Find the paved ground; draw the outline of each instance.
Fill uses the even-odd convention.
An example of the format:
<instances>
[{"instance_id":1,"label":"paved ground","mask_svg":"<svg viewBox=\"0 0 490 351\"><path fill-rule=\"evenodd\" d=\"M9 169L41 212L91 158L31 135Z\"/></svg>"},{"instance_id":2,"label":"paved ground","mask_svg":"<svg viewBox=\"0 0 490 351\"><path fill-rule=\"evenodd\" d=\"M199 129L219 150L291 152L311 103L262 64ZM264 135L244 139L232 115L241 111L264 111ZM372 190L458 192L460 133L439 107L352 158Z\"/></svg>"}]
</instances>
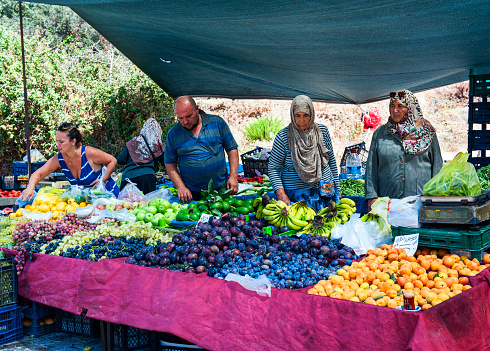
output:
<instances>
[{"instance_id":1,"label":"paved ground","mask_svg":"<svg viewBox=\"0 0 490 351\"><path fill-rule=\"evenodd\" d=\"M4 345L0 345L0 351L41 351L46 350L53 351L51 350L62 351L103 351L101 338L96 339L82 336L78 336L60 332L54 332L35 338L26 336L20 341ZM139 348L138 351L149 351L151 348Z\"/></svg>"}]
</instances>

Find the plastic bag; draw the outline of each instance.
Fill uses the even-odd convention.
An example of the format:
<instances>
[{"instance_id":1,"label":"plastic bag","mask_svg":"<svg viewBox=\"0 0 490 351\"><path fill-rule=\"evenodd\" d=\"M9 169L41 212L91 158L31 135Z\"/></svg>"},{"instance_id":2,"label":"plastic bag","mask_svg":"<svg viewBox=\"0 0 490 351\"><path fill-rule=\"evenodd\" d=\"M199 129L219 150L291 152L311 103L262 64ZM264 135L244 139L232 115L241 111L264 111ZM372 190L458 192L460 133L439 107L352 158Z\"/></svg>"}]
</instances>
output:
<instances>
[{"instance_id":1,"label":"plastic bag","mask_svg":"<svg viewBox=\"0 0 490 351\"><path fill-rule=\"evenodd\" d=\"M157 199L170 200L173 196L172 192L169 189L165 188L161 188L149 193L144 196L143 201L147 203L153 199Z\"/></svg>"},{"instance_id":2,"label":"plastic bag","mask_svg":"<svg viewBox=\"0 0 490 351\"><path fill-rule=\"evenodd\" d=\"M377 221L384 236L391 236L392 232L391 230L391 226L388 222L387 218L388 208L388 203L391 198L385 197L380 197L372 204L370 213L376 214L381 218Z\"/></svg>"},{"instance_id":3,"label":"plastic bag","mask_svg":"<svg viewBox=\"0 0 490 351\"><path fill-rule=\"evenodd\" d=\"M425 184L423 188L423 196L477 196L481 194L481 186L474 165L466 161L470 155L467 153L459 152L451 162L444 164L439 173Z\"/></svg>"},{"instance_id":4,"label":"plastic bag","mask_svg":"<svg viewBox=\"0 0 490 351\"><path fill-rule=\"evenodd\" d=\"M91 217L86 221L90 223L95 223L104 218L113 218L120 221L134 221L136 220L136 216L132 213L128 213L128 210L124 208L124 209L117 211L101 210L97 210L99 209L95 208L92 213L92 217Z\"/></svg>"},{"instance_id":5,"label":"plastic bag","mask_svg":"<svg viewBox=\"0 0 490 351\"><path fill-rule=\"evenodd\" d=\"M387 244L392 243L391 236L384 235L377 221L373 221L363 222L360 218L360 214L356 213L351 216L349 221L344 224L339 224L332 230L331 239L341 239L341 243L354 249L355 253L359 255L365 254L369 250L373 250L383 244Z\"/></svg>"},{"instance_id":6,"label":"plastic bag","mask_svg":"<svg viewBox=\"0 0 490 351\"><path fill-rule=\"evenodd\" d=\"M381 121L381 116L379 115L379 111L378 107L373 109L368 112L369 113L364 115L364 129L374 128L375 129L380 125Z\"/></svg>"},{"instance_id":7,"label":"plastic bag","mask_svg":"<svg viewBox=\"0 0 490 351\"><path fill-rule=\"evenodd\" d=\"M46 160L46 158L36 149L32 149L30 150L31 162L45 162ZM23 158L23 162L27 162L28 160L27 153Z\"/></svg>"},{"instance_id":8,"label":"plastic bag","mask_svg":"<svg viewBox=\"0 0 490 351\"><path fill-rule=\"evenodd\" d=\"M145 195L138 189L136 185L127 178L126 180L128 183L121 191L118 197L119 200L122 200L130 202L137 202L142 201L145 197Z\"/></svg>"},{"instance_id":9,"label":"plastic bag","mask_svg":"<svg viewBox=\"0 0 490 351\"><path fill-rule=\"evenodd\" d=\"M53 213L52 212L40 213L31 213L27 211L24 209L22 209L23 217L33 220L43 220L48 221L53 215Z\"/></svg>"},{"instance_id":10,"label":"plastic bag","mask_svg":"<svg viewBox=\"0 0 490 351\"><path fill-rule=\"evenodd\" d=\"M59 189L51 187L45 187L41 189L40 189L35 198L33 203L34 205L38 205L42 203L48 203L52 202L57 203L60 198L60 196L64 193L65 189Z\"/></svg>"},{"instance_id":11,"label":"plastic bag","mask_svg":"<svg viewBox=\"0 0 490 351\"><path fill-rule=\"evenodd\" d=\"M257 279L253 278L248 275L242 276L237 274L229 273L224 280L228 281L232 281L236 282L248 290L257 292L261 296L266 296L271 297L271 289L272 285L270 281L266 276L262 274Z\"/></svg>"},{"instance_id":12,"label":"plastic bag","mask_svg":"<svg viewBox=\"0 0 490 351\"><path fill-rule=\"evenodd\" d=\"M67 189L65 191L61 196L61 200L66 201L70 199L70 198L75 200L78 204L79 203L88 199L86 197L86 191L84 195L84 188L80 186L76 185L72 185Z\"/></svg>"},{"instance_id":13,"label":"plastic bag","mask_svg":"<svg viewBox=\"0 0 490 351\"><path fill-rule=\"evenodd\" d=\"M388 223L393 226L398 227L418 228L421 226L419 222L419 210L423 205L420 199L420 196L411 196L400 199L391 199L388 206L387 219Z\"/></svg>"},{"instance_id":14,"label":"plastic bag","mask_svg":"<svg viewBox=\"0 0 490 351\"><path fill-rule=\"evenodd\" d=\"M25 201L22 201L22 196L19 196L16 200L14 205L18 207L18 208L22 208L29 204L30 205L32 204L37 194L34 190L34 195L31 199L31 200L26 199Z\"/></svg>"}]
</instances>

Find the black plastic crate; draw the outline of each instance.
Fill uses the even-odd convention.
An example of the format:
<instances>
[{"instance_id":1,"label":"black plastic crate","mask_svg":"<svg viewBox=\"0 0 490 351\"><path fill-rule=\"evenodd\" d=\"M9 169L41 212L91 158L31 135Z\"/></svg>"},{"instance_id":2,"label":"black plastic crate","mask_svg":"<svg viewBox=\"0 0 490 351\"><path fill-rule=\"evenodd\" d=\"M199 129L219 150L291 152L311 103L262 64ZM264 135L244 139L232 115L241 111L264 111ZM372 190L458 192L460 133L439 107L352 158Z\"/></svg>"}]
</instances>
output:
<instances>
[{"instance_id":1,"label":"black plastic crate","mask_svg":"<svg viewBox=\"0 0 490 351\"><path fill-rule=\"evenodd\" d=\"M23 326L23 334L26 335L37 337L53 332L58 330L58 326L56 322L55 323L47 324L42 320L45 318L33 319L25 317L24 320L29 320L33 324ZM52 314L53 320L57 319L56 318L56 314Z\"/></svg>"},{"instance_id":2,"label":"black plastic crate","mask_svg":"<svg viewBox=\"0 0 490 351\"><path fill-rule=\"evenodd\" d=\"M249 156L256 156L258 157L263 149L262 147L256 147L255 149L247 152L243 154L241 154L241 158L243 167L244 175L247 177L254 177L258 175L268 175L268 166L269 160L257 160L246 157Z\"/></svg>"},{"instance_id":3,"label":"black plastic crate","mask_svg":"<svg viewBox=\"0 0 490 351\"><path fill-rule=\"evenodd\" d=\"M100 326L98 321L94 319L86 318L87 309L82 311L81 315L73 314L60 309L58 309L57 318L58 325L60 331L71 334L78 335L86 336L94 338L100 337Z\"/></svg>"},{"instance_id":4,"label":"black plastic crate","mask_svg":"<svg viewBox=\"0 0 490 351\"><path fill-rule=\"evenodd\" d=\"M360 143L345 147L344 153L341 160L340 167L346 167L346 164L347 158L351 152L352 149L356 149L357 151L358 156L359 154L361 160L362 168L366 169L366 164L368 156L368 150L366 149L365 142Z\"/></svg>"},{"instance_id":5,"label":"black plastic crate","mask_svg":"<svg viewBox=\"0 0 490 351\"><path fill-rule=\"evenodd\" d=\"M0 259L0 307L1 307L17 303L17 277L14 256L8 258Z\"/></svg>"},{"instance_id":6,"label":"black plastic crate","mask_svg":"<svg viewBox=\"0 0 490 351\"><path fill-rule=\"evenodd\" d=\"M468 160L468 162L472 163L474 166L476 170L477 170L490 164L490 157L469 157Z\"/></svg>"},{"instance_id":7,"label":"black plastic crate","mask_svg":"<svg viewBox=\"0 0 490 351\"><path fill-rule=\"evenodd\" d=\"M15 341L22 339L21 313L21 307L19 306L13 305L0 308L0 345Z\"/></svg>"},{"instance_id":8,"label":"black plastic crate","mask_svg":"<svg viewBox=\"0 0 490 351\"><path fill-rule=\"evenodd\" d=\"M168 333L158 333L157 343L158 343L156 349L162 351L187 351L206 350L202 348L187 341L172 334Z\"/></svg>"},{"instance_id":9,"label":"black plastic crate","mask_svg":"<svg viewBox=\"0 0 490 351\"><path fill-rule=\"evenodd\" d=\"M469 92L470 96L490 96L490 74L485 74L483 75L470 75L470 77Z\"/></svg>"},{"instance_id":10,"label":"black plastic crate","mask_svg":"<svg viewBox=\"0 0 490 351\"><path fill-rule=\"evenodd\" d=\"M469 149L470 151L479 150L490 150L490 130L469 130L468 137Z\"/></svg>"},{"instance_id":11,"label":"black plastic crate","mask_svg":"<svg viewBox=\"0 0 490 351\"><path fill-rule=\"evenodd\" d=\"M490 123L490 101L484 101L480 102L476 102L470 103L469 120L470 123L479 123L483 124L486 123Z\"/></svg>"},{"instance_id":12,"label":"black plastic crate","mask_svg":"<svg viewBox=\"0 0 490 351\"><path fill-rule=\"evenodd\" d=\"M116 350L120 351L124 351L135 350L140 348L150 346L150 331L129 326L118 324L114 324L114 345Z\"/></svg>"},{"instance_id":13,"label":"black plastic crate","mask_svg":"<svg viewBox=\"0 0 490 351\"><path fill-rule=\"evenodd\" d=\"M4 175L6 176L2 176L2 189L5 190L21 190L20 184L16 175L12 176L13 175Z\"/></svg>"}]
</instances>

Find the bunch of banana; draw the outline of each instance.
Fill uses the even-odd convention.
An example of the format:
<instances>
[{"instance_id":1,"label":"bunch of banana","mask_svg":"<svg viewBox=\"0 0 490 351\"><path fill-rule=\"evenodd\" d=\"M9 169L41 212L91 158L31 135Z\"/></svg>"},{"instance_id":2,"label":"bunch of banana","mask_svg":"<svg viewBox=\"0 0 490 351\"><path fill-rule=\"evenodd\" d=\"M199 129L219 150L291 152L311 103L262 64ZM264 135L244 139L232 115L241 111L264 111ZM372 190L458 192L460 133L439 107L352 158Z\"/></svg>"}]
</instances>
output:
<instances>
[{"instance_id":1,"label":"bunch of banana","mask_svg":"<svg viewBox=\"0 0 490 351\"><path fill-rule=\"evenodd\" d=\"M327 218L332 218L336 216L337 214L337 207L335 202L333 201L329 201L329 204L328 202L327 207L321 209L317 214L319 216L323 216Z\"/></svg>"},{"instance_id":2,"label":"bunch of banana","mask_svg":"<svg viewBox=\"0 0 490 351\"><path fill-rule=\"evenodd\" d=\"M315 216L312 223L311 234L315 235L324 236L330 237L332 229L337 224L334 222L330 222L326 221L325 217L316 215L318 216Z\"/></svg>"},{"instance_id":3,"label":"bunch of banana","mask_svg":"<svg viewBox=\"0 0 490 351\"><path fill-rule=\"evenodd\" d=\"M313 220L313 219L316 214L315 210L312 208L307 206L307 204L303 201L299 201L289 207L289 215L297 219L303 220L309 222Z\"/></svg>"},{"instance_id":4,"label":"bunch of banana","mask_svg":"<svg viewBox=\"0 0 490 351\"><path fill-rule=\"evenodd\" d=\"M347 198L343 198L336 204L337 208L337 213L341 220L341 223L346 223L350 218L352 214L356 212L355 202L352 200Z\"/></svg>"},{"instance_id":5,"label":"bunch of banana","mask_svg":"<svg viewBox=\"0 0 490 351\"><path fill-rule=\"evenodd\" d=\"M307 225L308 221L304 221L299 218L292 216L289 211L291 206L287 206L283 201L279 200L273 203L271 202L265 206L262 212L263 216L269 223L278 227L286 226L293 230L299 230ZM298 210L297 208L293 209L298 217Z\"/></svg>"},{"instance_id":6,"label":"bunch of banana","mask_svg":"<svg viewBox=\"0 0 490 351\"><path fill-rule=\"evenodd\" d=\"M361 219L363 222L372 221L377 221L379 217L378 215L370 212L361 217Z\"/></svg>"},{"instance_id":7,"label":"bunch of banana","mask_svg":"<svg viewBox=\"0 0 490 351\"><path fill-rule=\"evenodd\" d=\"M263 201L262 197L256 197L254 200L252 205L256 212L256 218L258 219L262 218L262 213L264 206L262 203Z\"/></svg>"}]
</instances>

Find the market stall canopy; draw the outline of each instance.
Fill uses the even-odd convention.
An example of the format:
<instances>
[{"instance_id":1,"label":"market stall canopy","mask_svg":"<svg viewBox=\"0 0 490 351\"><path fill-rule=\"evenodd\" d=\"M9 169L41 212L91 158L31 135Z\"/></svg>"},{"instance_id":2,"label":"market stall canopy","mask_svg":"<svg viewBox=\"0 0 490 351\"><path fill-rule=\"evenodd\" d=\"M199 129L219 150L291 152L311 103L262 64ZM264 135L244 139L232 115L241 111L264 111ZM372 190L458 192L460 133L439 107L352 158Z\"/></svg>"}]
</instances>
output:
<instances>
[{"instance_id":1,"label":"market stall canopy","mask_svg":"<svg viewBox=\"0 0 490 351\"><path fill-rule=\"evenodd\" d=\"M449 0L425 1L403 0L329 0L246 0L242 1L204 0L183 1L179 0L33 0L42 3L69 6L113 44L171 96L187 95L238 98L291 98L299 94L306 94L315 100L346 103L362 103L386 98L390 91L405 89L417 91L466 80L472 68L476 74L490 72L490 0Z\"/></svg>"}]
</instances>

